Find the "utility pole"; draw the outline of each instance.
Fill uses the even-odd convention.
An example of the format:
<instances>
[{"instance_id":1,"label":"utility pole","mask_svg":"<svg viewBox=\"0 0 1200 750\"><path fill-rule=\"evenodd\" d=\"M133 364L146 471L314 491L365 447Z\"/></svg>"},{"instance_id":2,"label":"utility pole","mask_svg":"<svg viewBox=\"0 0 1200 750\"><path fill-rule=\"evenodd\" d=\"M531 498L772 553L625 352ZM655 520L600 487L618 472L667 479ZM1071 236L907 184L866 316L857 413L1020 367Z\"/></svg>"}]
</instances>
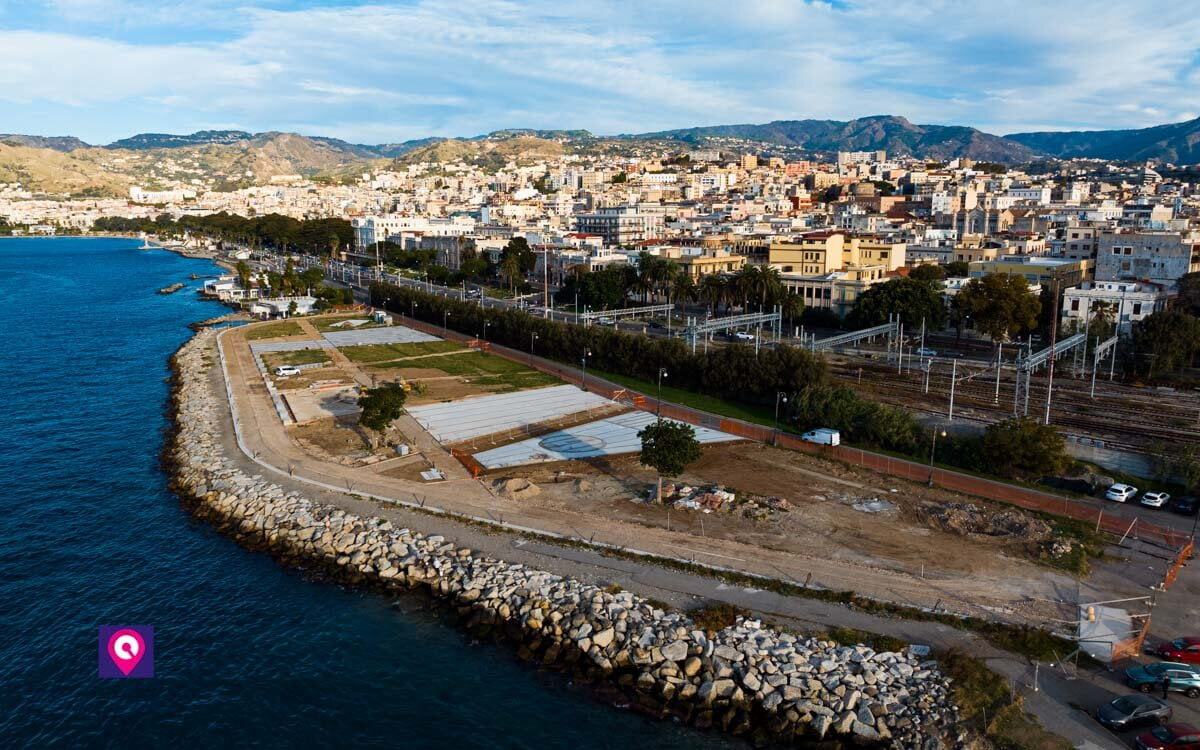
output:
<instances>
[{"instance_id":1,"label":"utility pole","mask_svg":"<svg viewBox=\"0 0 1200 750\"><path fill-rule=\"evenodd\" d=\"M956 378L956 371L957 359L952 359L952 370L951 385L949 399L949 410L948 421L952 421L953 419L954 398L955 394Z\"/></svg>"},{"instance_id":2,"label":"utility pole","mask_svg":"<svg viewBox=\"0 0 1200 750\"><path fill-rule=\"evenodd\" d=\"M1048 366L1048 380L1044 424L1049 425L1052 396L1053 380L1056 355L1055 349L1057 333L1058 315L1058 282L1056 278L1052 284L1053 306L1052 304L1051 339Z\"/></svg>"},{"instance_id":3,"label":"utility pole","mask_svg":"<svg viewBox=\"0 0 1200 750\"><path fill-rule=\"evenodd\" d=\"M1090 393L1090 398L1094 400L1095 396L1096 375L1098 366L1098 357L1096 352L1098 347L1098 337L1096 337L1093 346L1093 362L1091 382Z\"/></svg>"},{"instance_id":4,"label":"utility pole","mask_svg":"<svg viewBox=\"0 0 1200 750\"><path fill-rule=\"evenodd\" d=\"M1002 343L998 343L998 348L996 369L995 388L994 403L999 404L1000 381L1002 358Z\"/></svg>"}]
</instances>

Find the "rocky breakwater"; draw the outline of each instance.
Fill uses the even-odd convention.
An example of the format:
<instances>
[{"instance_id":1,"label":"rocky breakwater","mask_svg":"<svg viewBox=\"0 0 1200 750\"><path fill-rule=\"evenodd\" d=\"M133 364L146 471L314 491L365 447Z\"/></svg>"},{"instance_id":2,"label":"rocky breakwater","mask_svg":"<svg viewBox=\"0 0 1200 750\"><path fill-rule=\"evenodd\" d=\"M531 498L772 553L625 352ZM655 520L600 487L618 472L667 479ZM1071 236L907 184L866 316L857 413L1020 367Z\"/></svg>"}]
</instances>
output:
<instances>
[{"instance_id":1,"label":"rocky breakwater","mask_svg":"<svg viewBox=\"0 0 1200 750\"><path fill-rule=\"evenodd\" d=\"M700 630L684 613L666 611L629 592L605 590L558 575L484 556L434 535L427 536L376 517L361 517L331 505L318 503L241 469L223 452L221 429L226 396L214 392L208 375L216 360L214 330L202 330L174 356L176 433L167 455L174 488L203 516L246 543L267 549L287 560L322 569L345 581L394 590L422 588L456 609L461 623L477 635L515 643L520 657L619 691L641 710L754 739L757 743L803 744L815 739L902 748L939 748L956 732L957 715L946 682L933 665L906 653L880 653L862 645L850 647L764 628L759 621L743 619L717 632Z\"/></svg>"}]
</instances>

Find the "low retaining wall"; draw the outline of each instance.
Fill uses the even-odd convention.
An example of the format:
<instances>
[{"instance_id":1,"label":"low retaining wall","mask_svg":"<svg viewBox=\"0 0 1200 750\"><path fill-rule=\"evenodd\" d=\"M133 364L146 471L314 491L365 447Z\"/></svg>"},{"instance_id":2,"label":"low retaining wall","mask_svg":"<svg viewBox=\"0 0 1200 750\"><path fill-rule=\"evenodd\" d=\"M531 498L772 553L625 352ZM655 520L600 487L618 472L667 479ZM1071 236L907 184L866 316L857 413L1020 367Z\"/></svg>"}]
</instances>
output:
<instances>
[{"instance_id":1,"label":"low retaining wall","mask_svg":"<svg viewBox=\"0 0 1200 750\"><path fill-rule=\"evenodd\" d=\"M242 472L222 451L226 393L215 393L209 378L216 357L216 331L203 330L173 357L175 434L166 454L173 489L188 501L196 513L246 543L354 583L392 591L420 589L456 608L463 624L477 634L514 643L521 658L617 688L643 710L766 742L798 742L840 736L862 745L940 748L959 720L946 683L933 662L923 662L909 653L878 653L863 645L849 647L775 631L747 618L716 633L703 631L683 613L664 611L628 592L611 592L564 577L480 555L435 536L397 528L384 519L361 517Z\"/></svg>"}]
</instances>

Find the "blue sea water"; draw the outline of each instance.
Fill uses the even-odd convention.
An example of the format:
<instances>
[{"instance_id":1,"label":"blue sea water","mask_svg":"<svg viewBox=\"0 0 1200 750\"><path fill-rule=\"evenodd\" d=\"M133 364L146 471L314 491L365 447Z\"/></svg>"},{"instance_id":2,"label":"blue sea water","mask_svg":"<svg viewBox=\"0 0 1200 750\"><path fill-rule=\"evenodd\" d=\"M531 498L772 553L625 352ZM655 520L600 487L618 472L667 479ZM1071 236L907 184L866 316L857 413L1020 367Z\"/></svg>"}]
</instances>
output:
<instances>
[{"instance_id":1,"label":"blue sea water","mask_svg":"<svg viewBox=\"0 0 1200 750\"><path fill-rule=\"evenodd\" d=\"M0 747L141 747L672 748L729 747L725 741L600 704L585 691L516 661L509 649L477 644L446 623L419 597L395 599L310 580L261 554L244 550L206 525L193 521L169 492L157 461L164 437L169 355L191 334L185 324L222 313L224 308L198 300L190 273L213 274L217 267L162 251L138 251L136 241L113 239L0 239L0 618ZM97 627L111 624L148 624L155 628L155 679L103 680L97 677ZM187 280L189 287L171 296L155 295L156 288Z\"/></svg>"}]
</instances>

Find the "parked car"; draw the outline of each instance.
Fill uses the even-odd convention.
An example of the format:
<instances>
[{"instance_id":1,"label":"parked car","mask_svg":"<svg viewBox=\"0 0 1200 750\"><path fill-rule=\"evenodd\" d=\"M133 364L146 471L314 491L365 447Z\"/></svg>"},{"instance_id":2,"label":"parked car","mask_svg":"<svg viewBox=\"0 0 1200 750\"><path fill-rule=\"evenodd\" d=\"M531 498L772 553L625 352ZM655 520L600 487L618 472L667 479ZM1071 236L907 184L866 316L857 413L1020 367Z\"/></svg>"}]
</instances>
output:
<instances>
[{"instance_id":1,"label":"parked car","mask_svg":"<svg viewBox=\"0 0 1200 750\"><path fill-rule=\"evenodd\" d=\"M1146 750L1162 748L1168 748L1172 750L1200 750L1200 730L1189 724L1173 723L1154 728L1137 736L1134 745L1139 750Z\"/></svg>"},{"instance_id":2,"label":"parked car","mask_svg":"<svg viewBox=\"0 0 1200 750\"><path fill-rule=\"evenodd\" d=\"M1107 491L1105 497L1109 500L1122 503L1136 496L1137 492L1137 488L1126 484L1117 483L1112 485Z\"/></svg>"},{"instance_id":3,"label":"parked car","mask_svg":"<svg viewBox=\"0 0 1200 750\"><path fill-rule=\"evenodd\" d=\"M652 329L666 329L667 325L663 322L658 320L652 320L648 322L648 327Z\"/></svg>"},{"instance_id":4,"label":"parked car","mask_svg":"<svg viewBox=\"0 0 1200 750\"><path fill-rule=\"evenodd\" d=\"M1167 723L1172 715L1172 709L1167 703L1147 695L1136 694L1121 697L1101 706L1096 713L1096 719L1105 726L1118 731L1134 727Z\"/></svg>"},{"instance_id":5,"label":"parked car","mask_svg":"<svg viewBox=\"0 0 1200 750\"><path fill-rule=\"evenodd\" d=\"M1191 496L1182 496L1174 499L1171 505L1171 510L1176 513L1187 516L1195 516L1200 508L1200 500Z\"/></svg>"},{"instance_id":6,"label":"parked car","mask_svg":"<svg viewBox=\"0 0 1200 750\"><path fill-rule=\"evenodd\" d=\"M1168 493L1160 492L1148 492L1143 493L1141 500L1141 505L1154 508L1163 508L1171 497Z\"/></svg>"},{"instance_id":7,"label":"parked car","mask_svg":"<svg viewBox=\"0 0 1200 750\"><path fill-rule=\"evenodd\" d=\"M1126 669L1126 684L1146 694L1160 689L1164 678L1170 678L1169 692L1182 692L1190 698L1200 697L1200 667L1177 662L1158 662L1144 665L1132 665Z\"/></svg>"},{"instance_id":8,"label":"parked car","mask_svg":"<svg viewBox=\"0 0 1200 750\"><path fill-rule=\"evenodd\" d=\"M1200 637L1181 637L1169 642L1164 643L1152 652L1155 656L1171 662L1200 664Z\"/></svg>"},{"instance_id":9,"label":"parked car","mask_svg":"<svg viewBox=\"0 0 1200 750\"><path fill-rule=\"evenodd\" d=\"M819 428L800 435L801 439L806 441L824 445L835 446L840 445L840 435L839 431L829 428Z\"/></svg>"},{"instance_id":10,"label":"parked car","mask_svg":"<svg viewBox=\"0 0 1200 750\"><path fill-rule=\"evenodd\" d=\"M738 331L733 334L735 340L740 341L752 341L755 339L755 335L745 331Z\"/></svg>"},{"instance_id":11,"label":"parked car","mask_svg":"<svg viewBox=\"0 0 1200 750\"><path fill-rule=\"evenodd\" d=\"M933 357L937 356L937 351L930 348L923 347L916 350L916 355L923 357Z\"/></svg>"},{"instance_id":12,"label":"parked car","mask_svg":"<svg viewBox=\"0 0 1200 750\"><path fill-rule=\"evenodd\" d=\"M613 317L603 316L597 319L597 324L603 326L616 326L616 321Z\"/></svg>"},{"instance_id":13,"label":"parked car","mask_svg":"<svg viewBox=\"0 0 1200 750\"><path fill-rule=\"evenodd\" d=\"M298 367L289 365L285 365L274 368L274 374L278 377L298 376L301 372Z\"/></svg>"}]
</instances>

